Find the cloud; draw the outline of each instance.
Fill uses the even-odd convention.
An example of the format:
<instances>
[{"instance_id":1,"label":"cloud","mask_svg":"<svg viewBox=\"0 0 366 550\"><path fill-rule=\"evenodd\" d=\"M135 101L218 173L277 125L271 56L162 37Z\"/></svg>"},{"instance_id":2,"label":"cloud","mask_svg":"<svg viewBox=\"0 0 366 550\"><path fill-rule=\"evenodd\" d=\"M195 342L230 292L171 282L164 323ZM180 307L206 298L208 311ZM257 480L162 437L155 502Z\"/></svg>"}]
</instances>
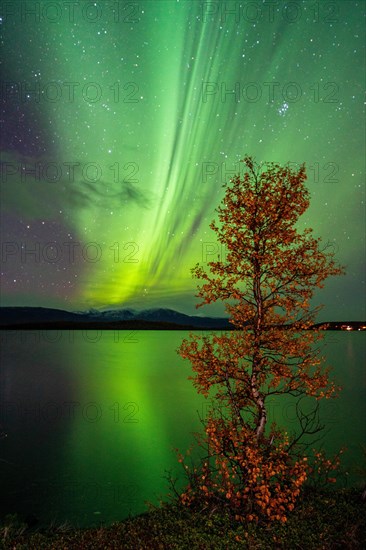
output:
<instances>
[{"instance_id":1,"label":"cloud","mask_svg":"<svg viewBox=\"0 0 366 550\"><path fill-rule=\"evenodd\" d=\"M2 209L29 217L55 217L60 210L67 210L69 214L76 215L79 209L87 208L116 209L121 206L134 205L140 208L147 209L151 207L153 198L151 193L146 193L134 183L127 181L117 183L94 177L81 169L83 164L80 160L72 163L60 162L44 157L26 157L22 155L7 152L3 152L1 158L1 171Z\"/></svg>"}]
</instances>

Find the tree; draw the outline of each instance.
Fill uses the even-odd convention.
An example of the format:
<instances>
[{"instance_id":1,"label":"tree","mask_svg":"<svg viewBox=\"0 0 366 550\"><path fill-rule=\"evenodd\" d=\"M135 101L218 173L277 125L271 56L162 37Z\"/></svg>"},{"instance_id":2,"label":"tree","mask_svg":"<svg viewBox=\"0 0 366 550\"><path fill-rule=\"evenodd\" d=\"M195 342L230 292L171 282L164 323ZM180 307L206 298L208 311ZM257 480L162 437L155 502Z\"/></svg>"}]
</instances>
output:
<instances>
[{"instance_id":1,"label":"tree","mask_svg":"<svg viewBox=\"0 0 366 550\"><path fill-rule=\"evenodd\" d=\"M243 177L237 175L227 184L223 204L217 209L220 225L213 221L210 225L227 251L226 258L208 263L209 273L199 263L191 270L194 278L203 280L196 296L203 299L196 307L222 300L235 330L205 335L190 334L177 351L184 358L190 360L195 376L191 378L198 392L214 400L204 423L204 435L199 437L199 445L208 450L198 467L186 468L190 482L180 497L183 503L189 504L202 498L206 503L219 501L236 510L238 518L253 520L264 518L286 521L287 512L291 510L308 473L308 459L301 444L304 437L319 431L318 405L307 414L300 407L301 398L311 396L317 401L335 396L338 389L329 379L329 369L323 368L319 347L314 346L322 337L322 332L312 329L319 308L309 308L316 287L321 287L328 276L342 274L344 269L336 264L333 253L328 246L321 248L321 239L313 237L311 228L300 232L296 227L297 220L309 207L309 192L304 184L306 177L304 164L296 170L273 163L257 164L251 156L243 159L246 169ZM276 395L288 395L296 397L300 430L290 436L285 430L268 421L268 400Z\"/></svg>"}]
</instances>

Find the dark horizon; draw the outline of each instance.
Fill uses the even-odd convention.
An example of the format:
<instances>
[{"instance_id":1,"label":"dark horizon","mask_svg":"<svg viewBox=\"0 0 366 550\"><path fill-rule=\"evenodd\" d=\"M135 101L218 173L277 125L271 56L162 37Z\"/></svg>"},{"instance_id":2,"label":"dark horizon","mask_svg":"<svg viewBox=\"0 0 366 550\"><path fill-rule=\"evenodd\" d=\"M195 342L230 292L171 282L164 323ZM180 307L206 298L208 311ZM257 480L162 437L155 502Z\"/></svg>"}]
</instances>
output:
<instances>
[{"instance_id":1,"label":"dark horizon","mask_svg":"<svg viewBox=\"0 0 366 550\"><path fill-rule=\"evenodd\" d=\"M19 329L57 329L61 330L74 329L99 329L103 330L118 329L125 329L144 330L148 329L167 330L195 330L199 329L206 330L235 330L228 316L216 317L197 315L190 315L168 308L153 308L142 310L133 310L129 308L123 308L111 310L104 310L70 311L52 308L37 307L13 307L0 307L0 329L8 329L12 328ZM318 322L315 318L312 328L326 328L326 330L366 330L366 322L353 320L323 320Z\"/></svg>"}]
</instances>

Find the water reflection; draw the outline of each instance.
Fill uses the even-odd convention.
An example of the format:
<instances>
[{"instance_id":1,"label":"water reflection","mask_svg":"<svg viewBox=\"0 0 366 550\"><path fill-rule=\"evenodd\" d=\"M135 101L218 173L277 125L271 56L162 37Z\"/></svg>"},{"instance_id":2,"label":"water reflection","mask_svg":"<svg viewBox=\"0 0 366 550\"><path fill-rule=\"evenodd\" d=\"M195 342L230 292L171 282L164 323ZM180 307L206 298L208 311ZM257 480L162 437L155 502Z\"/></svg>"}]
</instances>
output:
<instances>
[{"instance_id":1,"label":"water reflection","mask_svg":"<svg viewBox=\"0 0 366 550\"><path fill-rule=\"evenodd\" d=\"M44 521L66 519L80 525L114 521L145 510L145 500L158 502L159 495L166 493L167 487L164 477L166 471L180 472L172 447L186 449L193 440L192 431L200 429L199 414L204 417L207 406L205 399L197 395L188 377L191 373L189 364L174 352L188 332L136 331L43 331L25 332L2 332L0 400L1 404L0 429L7 433L7 437L0 440L0 476L3 496L0 513L19 512L32 513ZM347 460L350 466L361 457L359 445L365 441L365 359L364 333L330 333L326 334L325 354L329 363L333 365L336 379L343 387L340 399L321 402L322 419L330 430L325 441L327 449L336 451L345 443L349 449ZM297 425L294 403L290 400L270 402L269 418L292 429Z\"/></svg>"}]
</instances>

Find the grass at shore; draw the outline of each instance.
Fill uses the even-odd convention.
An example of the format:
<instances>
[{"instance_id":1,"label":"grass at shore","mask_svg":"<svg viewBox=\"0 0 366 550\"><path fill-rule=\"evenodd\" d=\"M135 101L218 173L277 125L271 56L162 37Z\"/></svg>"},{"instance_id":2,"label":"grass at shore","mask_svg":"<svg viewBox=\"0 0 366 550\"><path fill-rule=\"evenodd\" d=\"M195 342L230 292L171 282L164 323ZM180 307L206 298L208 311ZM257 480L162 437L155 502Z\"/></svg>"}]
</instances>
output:
<instances>
[{"instance_id":1,"label":"grass at shore","mask_svg":"<svg viewBox=\"0 0 366 550\"><path fill-rule=\"evenodd\" d=\"M196 512L178 505L170 504L155 508L143 514L106 527L83 529L74 529L63 526L40 530L29 529L14 518L8 518L0 524L0 550L22 550L117 549L135 550L144 549L216 549L290 549L357 549L366 548L366 502L361 499L361 492L355 489L327 491L308 490L301 498L285 524L274 523L270 525L241 524L232 520L227 513L216 510L210 513L206 511Z\"/></svg>"}]
</instances>

